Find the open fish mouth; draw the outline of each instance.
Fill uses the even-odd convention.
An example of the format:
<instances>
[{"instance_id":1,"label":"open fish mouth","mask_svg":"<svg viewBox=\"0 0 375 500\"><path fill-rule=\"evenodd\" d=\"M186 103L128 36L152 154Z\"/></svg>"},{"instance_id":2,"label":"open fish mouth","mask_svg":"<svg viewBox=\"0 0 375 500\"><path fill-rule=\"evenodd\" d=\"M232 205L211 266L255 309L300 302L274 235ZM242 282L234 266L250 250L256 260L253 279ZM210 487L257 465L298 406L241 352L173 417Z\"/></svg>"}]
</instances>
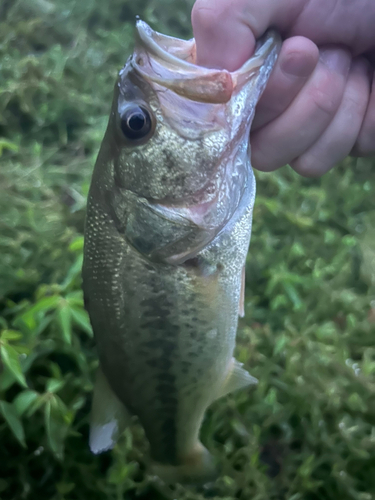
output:
<instances>
[{"instance_id":1,"label":"open fish mouth","mask_svg":"<svg viewBox=\"0 0 375 500\"><path fill-rule=\"evenodd\" d=\"M184 41L155 32L145 22L138 20L136 24L138 40L132 60L132 66L146 79L159 84L172 90L178 94L196 101L214 103L225 103L229 101L236 90L243 85L260 69L264 62L279 45L279 35L271 29L258 42L253 56L237 70L233 72L222 70L206 68L196 65L196 48L194 39Z\"/></svg>"}]
</instances>

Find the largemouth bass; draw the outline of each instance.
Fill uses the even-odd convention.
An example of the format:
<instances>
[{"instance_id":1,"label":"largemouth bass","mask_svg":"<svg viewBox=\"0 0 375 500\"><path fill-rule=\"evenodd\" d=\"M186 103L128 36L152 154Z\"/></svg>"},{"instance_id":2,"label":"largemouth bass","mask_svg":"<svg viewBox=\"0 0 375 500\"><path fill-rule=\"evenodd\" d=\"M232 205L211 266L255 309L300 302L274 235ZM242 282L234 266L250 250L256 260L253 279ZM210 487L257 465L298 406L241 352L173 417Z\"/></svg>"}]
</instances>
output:
<instances>
[{"instance_id":1,"label":"largemouth bass","mask_svg":"<svg viewBox=\"0 0 375 500\"><path fill-rule=\"evenodd\" d=\"M111 448L133 414L139 418L149 442L154 472L169 482L199 482L208 479L214 472L211 456L199 441L199 432L206 409L213 401L234 390L257 382L233 357L238 318L243 313L244 269L250 238L255 189L255 181L249 158L249 134L255 108L277 57L281 42L275 33L269 32L258 44L254 56L237 71L208 69L195 65L195 42L177 39L154 32L145 22L138 21L136 46L133 54L119 74L107 130L96 162L88 199L83 272L84 295L98 347L100 366L94 391L90 436L90 448L95 454Z\"/></svg>"}]
</instances>

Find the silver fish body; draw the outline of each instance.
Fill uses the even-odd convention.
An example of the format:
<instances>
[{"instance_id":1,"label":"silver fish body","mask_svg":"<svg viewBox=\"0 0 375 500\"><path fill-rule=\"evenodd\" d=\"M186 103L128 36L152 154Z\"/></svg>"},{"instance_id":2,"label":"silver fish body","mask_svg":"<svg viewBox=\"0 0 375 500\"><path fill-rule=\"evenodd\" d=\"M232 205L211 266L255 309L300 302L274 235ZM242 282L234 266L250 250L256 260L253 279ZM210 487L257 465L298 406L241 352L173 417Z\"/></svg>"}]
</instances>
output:
<instances>
[{"instance_id":1,"label":"silver fish body","mask_svg":"<svg viewBox=\"0 0 375 500\"><path fill-rule=\"evenodd\" d=\"M229 392L256 382L233 358L238 317L244 285L244 267L250 239L255 182L249 158L249 131L255 108L278 54L280 42L276 34L270 32L258 46L255 55L238 72L200 68L194 64L195 48L194 39L187 42L156 33L143 22L137 21L138 37L134 53L119 76L107 131L96 163L88 200L83 273L84 296L97 342L101 367L94 393L90 440L91 449L96 453L111 448L130 415L138 416L149 442L155 472L168 481L202 481L214 473L210 456L199 440L199 431L206 409L213 401Z\"/></svg>"}]
</instances>

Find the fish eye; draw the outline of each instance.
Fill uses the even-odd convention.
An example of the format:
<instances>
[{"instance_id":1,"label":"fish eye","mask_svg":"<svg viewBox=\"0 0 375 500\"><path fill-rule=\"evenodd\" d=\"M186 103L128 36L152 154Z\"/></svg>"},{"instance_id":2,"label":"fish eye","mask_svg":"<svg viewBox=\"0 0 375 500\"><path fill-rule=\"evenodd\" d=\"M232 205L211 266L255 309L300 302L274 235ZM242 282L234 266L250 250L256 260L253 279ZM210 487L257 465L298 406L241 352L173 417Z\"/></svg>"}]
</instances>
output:
<instances>
[{"instance_id":1,"label":"fish eye","mask_svg":"<svg viewBox=\"0 0 375 500\"><path fill-rule=\"evenodd\" d=\"M120 122L121 129L125 137L132 140L141 139L148 135L152 127L152 122L150 113L145 107L141 106L135 106L126 110L121 117L121 124Z\"/></svg>"}]
</instances>

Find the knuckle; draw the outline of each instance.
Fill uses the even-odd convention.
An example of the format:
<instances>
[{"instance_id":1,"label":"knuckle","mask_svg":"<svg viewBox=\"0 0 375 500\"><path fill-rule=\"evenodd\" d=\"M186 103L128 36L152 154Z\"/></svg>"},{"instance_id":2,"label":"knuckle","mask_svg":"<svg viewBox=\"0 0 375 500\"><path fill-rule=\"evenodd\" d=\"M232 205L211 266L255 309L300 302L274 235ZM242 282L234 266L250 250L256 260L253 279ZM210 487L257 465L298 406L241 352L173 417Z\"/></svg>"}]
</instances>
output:
<instances>
[{"instance_id":1,"label":"knuckle","mask_svg":"<svg viewBox=\"0 0 375 500\"><path fill-rule=\"evenodd\" d=\"M326 115L330 117L335 113L340 103L339 96L335 94L334 89L329 88L315 87L310 91L310 97L314 106L321 112Z\"/></svg>"},{"instance_id":2,"label":"knuckle","mask_svg":"<svg viewBox=\"0 0 375 500\"><path fill-rule=\"evenodd\" d=\"M206 29L211 30L218 25L220 26L227 23L229 19L234 18L236 12L242 12L244 8L244 5L247 5L248 0L234 0L230 1L226 0L196 0L192 10L191 18L194 26L199 26L202 30Z\"/></svg>"},{"instance_id":3,"label":"knuckle","mask_svg":"<svg viewBox=\"0 0 375 500\"><path fill-rule=\"evenodd\" d=\"M203 30L210 29L214 27L218 19L221 15L220 11L215 6L214 0L196 0L192 10L192 19L193 25L198 26Z\"/></svg>"},{"instance_id":4,"label":"knuckle","mask_svg":"<svg viewBox=\"0 0 375 500\"><path fill-rule=\"evenodd\" d=\"M354 114L358 116L362 121L365 115L369 100L370 95L367 86L361 85L348 85L343 99L343 106L345 107L345 111L349 114Z\"/></svg>"},{"instance_id":5,"label":"knuckle","mask_svg":"<svg viewBox=\"0 0 375 500\"><path fill-rule=\"evenodd\" d=\"M357 113L355 114L360 114L364 115L364 114L366 107L367 102L366 95L353 91L354 92L347 93L345 97L345 106L348 111L351 111Z\"/></svg>"}]
</instances>

